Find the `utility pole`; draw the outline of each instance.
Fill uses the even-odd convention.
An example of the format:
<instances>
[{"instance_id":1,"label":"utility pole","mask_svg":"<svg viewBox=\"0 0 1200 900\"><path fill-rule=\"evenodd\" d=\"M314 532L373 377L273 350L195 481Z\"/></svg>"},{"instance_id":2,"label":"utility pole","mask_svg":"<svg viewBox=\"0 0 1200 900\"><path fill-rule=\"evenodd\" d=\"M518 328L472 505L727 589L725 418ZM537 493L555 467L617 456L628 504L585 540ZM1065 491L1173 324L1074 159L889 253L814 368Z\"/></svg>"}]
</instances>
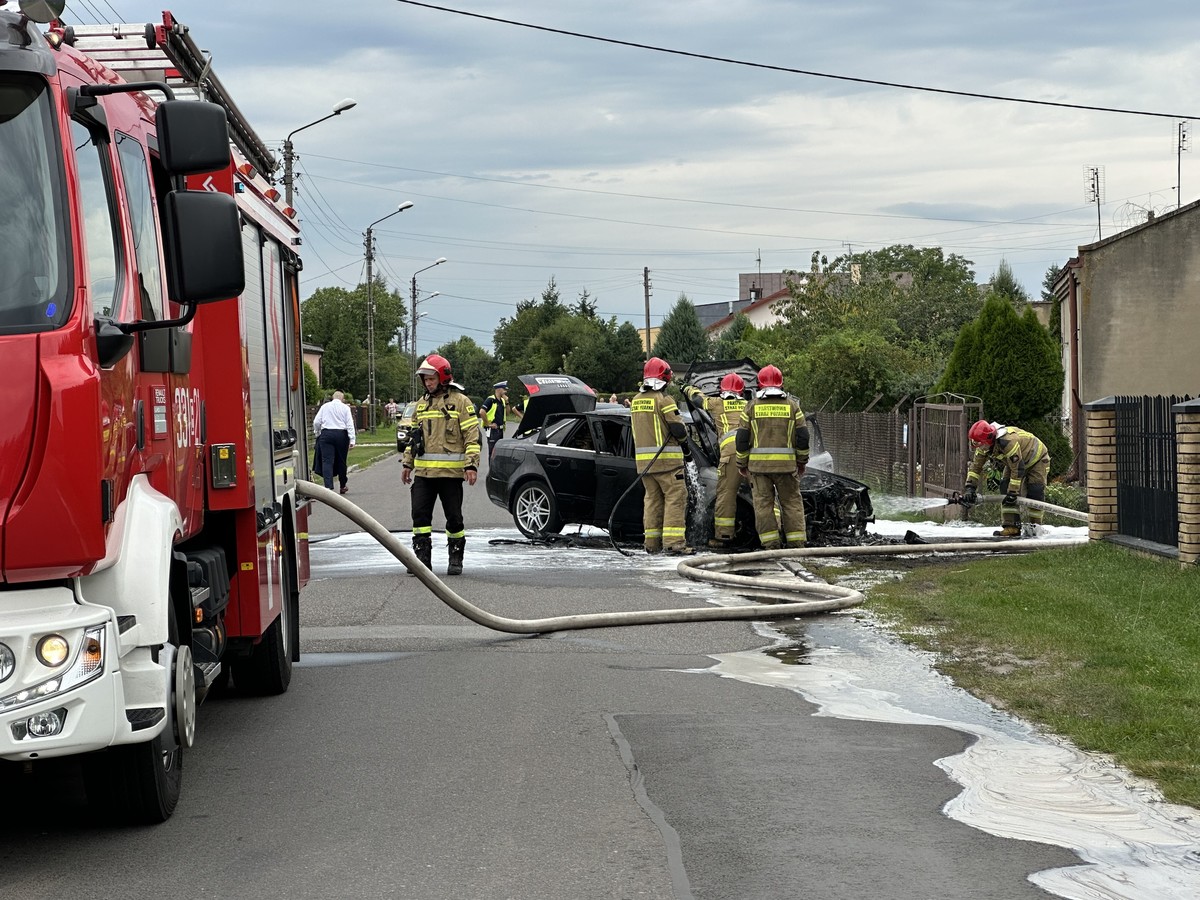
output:
<instances>
[{"instance_id":1,"label":"utility pole","mask_svg":"<svg viewBox=\"0 0 1200 900\"><path fill-rule=\"evenodd\" d=\"M1085 166L1084 171L1087 184L1086 191L1086 199L1088 203L1095 202L1097 212L1098 240L1102 240L1101 211L1101 205L1103 201L1104 187L1104 166Z\"/></svg>"},{"instance_id":2,"label":"utility pole","mask_svg":"<svg viewBox=\"0 0 1200 900\"><path fill-rule=\"evenodd\" d=\"M646 344L645 359L649 359L651 350L650 300L650 288L649 271L648 267L644 267L643 275L644 291L645 313L645 328Z\"/></svg>"},{"instance_id":3,"label":"utility pole","mask_svg":"<svg viewBox=\"0 0 1200 900\"><path fill-rule=\"evenodd\" d=\"M373 233L372 226L368 226L365 239L367 291L368 393L368 420L369 430L374 434L375 426L375 352L374 329L373 272Z\"/></svg>"},{"instance_id":4,"label":"utility pole","mask_svg":"<svg viewBox=\"0 0 1200 900\"><path fill-rule=\"evenodd\" d=\"M1181 184L1181 156L1184 151L1188 149L1187 120L1181 120L1177 125L1177 182L1176 186L1177 194L1177 209L1182 207Z\"/></svg>"}]
</instances>

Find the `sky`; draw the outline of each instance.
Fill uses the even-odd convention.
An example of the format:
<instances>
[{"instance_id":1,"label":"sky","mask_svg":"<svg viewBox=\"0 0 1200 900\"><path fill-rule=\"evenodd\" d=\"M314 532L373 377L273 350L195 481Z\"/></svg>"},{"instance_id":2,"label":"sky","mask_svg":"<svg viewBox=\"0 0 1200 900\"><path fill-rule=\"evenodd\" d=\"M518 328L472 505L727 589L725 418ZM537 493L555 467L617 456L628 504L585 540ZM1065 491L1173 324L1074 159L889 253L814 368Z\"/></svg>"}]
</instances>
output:
<instances>
[{"instance_id":1,"label":"sky","mask_svg":"<svg viewBox=\"0 0 1200 900\"><path fill-rule=\"evenodd\" d=\"M294 135L297 206L304 228L302 297L321 287L353 287L365 279L364 231L407 200L414 206L374 227L377 271L408 298L414 274L444 256L447 261L417 274L420 353L466 334L489 350L495 325L523 300L539 298L551 278L568 304L586 291L601 314L645 328L644 269L649 268L652 326L657 326L682 293L697 305L738 300L738 274L807 268L814 251L829 257L899 244L940 248L969 260L977 281L986 282L1004 260L1034 299L1050 266L1064 264L1082 246L1200 197L1200 160L1190 132L1178 152L1180 123L1200 110L1200 5L1191 0L934 2L930 0L572 0L433 0L440 10L400 0L153 0L69 0L66 19L82 24L159 21L166 6L213 58L213 69L265 142L278 149L286 136L352 98L355 108ZM1053 106L1049 103L1159 113L1153 116ZM960 96L947 91L1025 99L1033 104ZM1100 205L1091 191L1093 168L1099 172ZM916 91L867 81L937 89Z\"/></svg>"}]
</instances>

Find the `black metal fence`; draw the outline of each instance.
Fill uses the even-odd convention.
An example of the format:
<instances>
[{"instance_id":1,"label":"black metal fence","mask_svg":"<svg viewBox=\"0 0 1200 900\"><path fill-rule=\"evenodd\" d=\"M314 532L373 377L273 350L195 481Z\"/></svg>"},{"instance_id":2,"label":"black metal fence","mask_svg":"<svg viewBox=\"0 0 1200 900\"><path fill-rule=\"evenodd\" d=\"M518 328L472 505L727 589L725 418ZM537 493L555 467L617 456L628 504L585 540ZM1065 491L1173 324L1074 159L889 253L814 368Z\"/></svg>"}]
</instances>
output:
<instances>
[{"instance_id":1,"label":"black metal fence","mask_svg":"<svg viewBox=\"0 0 1200 900\"><path fill-rule=\"evenodd\" d=\"M1178 545L1178 515L1175 419L1171 410L1173 405L1192 398L1169 396L1119 396L1115 398L1116 454L1117 532L1122 535L1173 546Z\"/></svg>"}]
</instances>

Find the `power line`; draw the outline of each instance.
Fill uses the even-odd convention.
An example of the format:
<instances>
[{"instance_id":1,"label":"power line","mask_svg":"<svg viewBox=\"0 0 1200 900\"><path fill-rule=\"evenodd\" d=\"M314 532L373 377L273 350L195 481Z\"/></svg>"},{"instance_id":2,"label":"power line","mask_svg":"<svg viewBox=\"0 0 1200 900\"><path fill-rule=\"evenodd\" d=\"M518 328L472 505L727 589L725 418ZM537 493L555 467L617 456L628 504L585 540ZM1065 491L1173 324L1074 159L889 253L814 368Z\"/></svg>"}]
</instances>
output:
<instances>
[{"instance_id":1,"label":"power line","mask_svg":"<svg viewBox=\"0 0 1200 900\"><path fill-rule=\"evenodd\" d=\"M971 98L1077 110L1180 119L1196 119L1196 115L1148 111L1051 101L940 88L826 73L685 51L554 28L434 5L416 0L394 0L400 3L477 19L597 42L739 66L882 87Z\"/></svg>"}]
</instances>

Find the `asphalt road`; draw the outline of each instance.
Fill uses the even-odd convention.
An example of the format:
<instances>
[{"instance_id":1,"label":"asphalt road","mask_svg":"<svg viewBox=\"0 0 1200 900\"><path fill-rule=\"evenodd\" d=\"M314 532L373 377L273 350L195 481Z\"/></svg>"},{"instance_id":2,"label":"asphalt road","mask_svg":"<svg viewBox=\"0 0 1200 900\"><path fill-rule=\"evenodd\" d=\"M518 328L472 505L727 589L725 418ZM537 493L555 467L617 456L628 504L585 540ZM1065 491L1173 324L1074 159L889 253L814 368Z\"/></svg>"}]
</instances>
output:
<instances>
[{"instance_id":1,"label":"asphalt road","mask_svg":"<svg viewBox=\"0 0 1200 900\"><path fill-rule=\"evenodd\" d=\"M302 594L302 660L288 694L274 698L221 697L200 708L197 746L187 756L183 799L173 819L155 828L110 830L93 825L73 783L45 778L1 785L0 864L5 898L61 898L85 890L90 897L139 898L163 893L216 898L676 898L847 898L1016 900L1049 896L1026 879L1032 872L1079 862L1074 854L1056 847L995 837L946 817L939 809L959 790L933 761L962 750L971 738L949 728L880 724L821 717L795 692L713 676L713 654L765 646L747 622L591 630L530 637L497 634L466 621L445 607L398 567L369 552L348 521L322 508L310 519L314 579ZM534 550L487 541L514 535L508 515L488 503L482 482L468 490L466 572L451 585L472 602L500 615L531 617L571 612L697 606L669 565L643 557L626 560L609 550ZM409 527L407 497L394 459L351 474L349 497L395 531ZM435 570L444 565L444 539L435 537Z\"/></svg>"}]
</instances>

